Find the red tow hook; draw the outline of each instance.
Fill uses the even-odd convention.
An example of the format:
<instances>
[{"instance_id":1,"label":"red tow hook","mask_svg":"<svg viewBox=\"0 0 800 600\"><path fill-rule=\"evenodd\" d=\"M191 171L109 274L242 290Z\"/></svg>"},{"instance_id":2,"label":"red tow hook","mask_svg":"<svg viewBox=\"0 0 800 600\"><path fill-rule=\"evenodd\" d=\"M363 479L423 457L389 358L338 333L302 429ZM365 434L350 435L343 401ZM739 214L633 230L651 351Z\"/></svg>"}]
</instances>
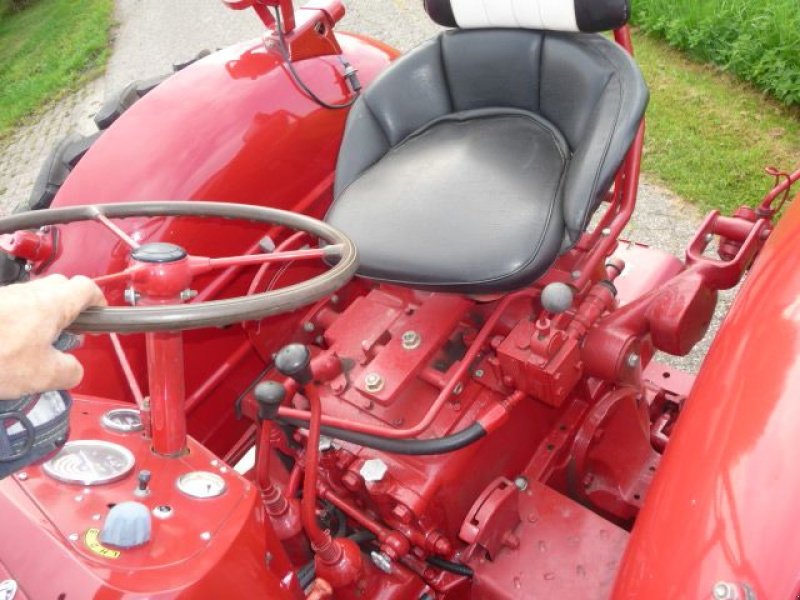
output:
<instances>
[{"instance_id":1,"label":"red tow hook","mask_svg":"<svg viewBox=\"0 0 800 600\"><path fill-rule=\"evenodd\" d=\"M355 584L362 572L363 563L360 550L356 543L346 538L333 538L329 532L322 530L317 521L316 515L319 450L322 410L319 392L313 380L310 350L302 344L292 344L283 348L275 357L275 365L278 371L295 381L309 402L310 408L310 421L305 456L305 475L303 484L302 515L302 522L315 554L315 564L317 576L331 584L335 588L342 588Z\"/></svg>"}]
</instances>

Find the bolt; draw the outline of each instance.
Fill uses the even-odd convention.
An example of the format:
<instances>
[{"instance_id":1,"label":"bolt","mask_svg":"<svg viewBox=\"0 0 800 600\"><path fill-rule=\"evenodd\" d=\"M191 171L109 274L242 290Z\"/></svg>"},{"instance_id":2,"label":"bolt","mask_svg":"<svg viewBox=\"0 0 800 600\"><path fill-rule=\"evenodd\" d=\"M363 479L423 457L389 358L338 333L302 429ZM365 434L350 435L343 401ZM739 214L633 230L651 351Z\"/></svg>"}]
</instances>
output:
<instances>
[{"instance_id":1,"label":"bolt","mask_svg":"<svg viewBox=\"0 0 800 600\"><path fill-rule=\"evenodd\" d=\"M640 356L634 352L634 353L629 354L626 360L628 366L632 368L636 368L640 362Z\"/></svg>"},{"instance_id":2,"label":"bolt","mask_svg":"<svg viewBox=\"0 0 800 600\"><path fill-rule=\"evenodd\" d=\"M124 299L127 303L131 305L135 305L140 297L140 294L132 288L127 288L124 292Z\"/></svg>"},{"instance_id":3,"label":"bolt","mask_svg":"<svg viewBox=\"0 0 800 600\"><path fill-rule=\"evenodd\" d=\"M579 279L581 275L581 271L579 270L573 270L571 274L572 279Z\"/></svg>"},{"instance_id":4,"label":"bolt","mask_svg":"<svg viewBox=\"0 0 800 600\"><path fill-rule=\"evenodd\" d=\"M458 395L462 393L464 388L463 383L459 382L460 383L457 383L453 389L453 395Z\"/></svg>"},{"instance_id":5,"label":"bolt","mask_svg":"<svg viewBox=\"0 0 800 600\"><path fill-rule=\"evenodd\" d=\"M402 347L406 350L412 350L418 348L421 344L422 338L420 334L413 330L409 330L402 334Z\"/></svg>"},{"instance_id":6,"label":"bolt","mask_svg":"<svg viewBox=\"0 0 800 600\"><path fill-rule=\"evenodd\" d=\"M381 375L378 373L373 372L366 375L364 381L367 391L374 393L378 392L385 386L385 382Z\"/></svg>"},{"instance_id":7,"label":"bolt","mask_svg":"<svg viewBox=\"0 0 800 600\"><path fill-rule=\"evenodd\" d=\"M515 486L517 487L519 491L525 491L528 487L529 483L526 477L522 476L518 476L514 481Z\"/></svg>"},{"instance_id":8,"label":"bolt","mask_svg":"<svg viewBox=\"0 0 800 600\"><path fill-rule=\"evenodd\" d=\"M29 262L27 262L24 267L24 270L27 272L31 272L33 269L33 264Z\"/></svg>"},{"instance_id":9,"label":"bolt","mask_svg":"<svg viewBox=\"0 0 800 600\"><path fill-rule=\"evenodd\" d=\"M379 482L383 480L388 470L387 466L383 460L378 458L379 459L371 459L364 462L359 472L365 482Z\"/></svg>"},{"instance_id":10,"label":"bolt","mask_svg":"<svg viewBox=\"0 0 800 600\"><path fill-rule=\"evenodd\" d=\"M713 586L712 593L714 600L736 600L740 597L737 592L737 586L728 582L720 581Z\"/></svg>"},{"instance_id":11,"label":"bolt","mask_svg":"<svg viewBox=\"0 0 800 600\"><path fill-rule=\"evenodd\" d=\"M603 236L609 236L611 232L610 228L603 228L601 232Z\"/></svg>"},{"instance_id":12,"label":"bolt","mask_svg":"<svg viewBox=\"0 0 800 600\"><path fill-rule=\"evenodd\" d=\"M315 325L311 322L307 322L303 324L303 330L308 333L312 333L315 329Z\"/></svg>"},{"instance_id":13,"label":"bolt","mask_svg":"<svg viewBox=\"0 0 800 600\"><path fill-rule=\"evenodd\" d=\"M321 435L319 439L319 451L324 452L334 449L333 439L325 435Z\"/></svg>"},{"instance_id":14,"label":"bolt","mask_svg":"<svg viewBox=\"0 0 800 600\"><path fill-rule=\"evenodd\" d=\"M28 475L27 472L23 471L22 471L18 473L17 477L20 481L24 481L28 479Z\"/></svg>"},{"instance_id":15,"label":"bolt","mask_svg":"<svg viewBox=\"0 0 800 600\"><path fill-rule=\"evenodd\" d=\"M391 574L393 570L392 560L385 554L381 552L375 551L371 551L370 556L372 561L377 568L387 574Z\"/></svg>"},{"instance_id":16,"label":"bolt","mask_svg":"<svg viewBox=\"0 0 800 600\"><path fill-rule=\"evenodd\" d=\"M473 374L476 378L480 378L484 376L484 374L485 374L483 369L476 369Z\"/></svg>"},{"instance_id":17,"label":"bolt","mask_svg":"<svg viewBox=\"0 0 800 600\"><path fill-rule=\"evenodd\" d=\"M198 295L198 291L190 289L186 289L180 292L180 298L182 301L186 301L190 300L194 298Z\"/></svg>"}]
</instances>

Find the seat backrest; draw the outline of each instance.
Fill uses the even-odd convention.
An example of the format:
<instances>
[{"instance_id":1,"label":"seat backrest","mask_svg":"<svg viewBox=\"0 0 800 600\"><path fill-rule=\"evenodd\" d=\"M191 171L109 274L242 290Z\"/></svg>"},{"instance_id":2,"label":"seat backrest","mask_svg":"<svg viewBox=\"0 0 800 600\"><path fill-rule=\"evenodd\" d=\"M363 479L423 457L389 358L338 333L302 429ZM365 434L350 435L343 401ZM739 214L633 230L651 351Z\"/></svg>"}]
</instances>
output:
<instances>
[{"instance_id":1,"label":"seat backrest","mask_svg":"<svg viewBox=\"0 0 800 600\"><path fill-rule=\"evenodd\" d=\"M532 112L550 121L565 137L573 155L564 184L562 210L570 242L577 239L604 195L635 136L648 99L647 89L636 64L617 44L599 35L542 31L516 28L483 28L472 30L459 29L447 31L400 58L372 84L351 110L338 163L335 198L364 171L416 131L446 115L479 109L511 108ZM448 6L459 24L464 6L529 5L555 6L572 3L568 0L427 0L426 8L437 21L449 23ZM486 20L494 25L501 21L496 16ZM621 0L608 0L613 4L627 4Z\"/></svg>"},{"instance_id":2,"label":"seat backrest","mask_svg":"<svg viewBox=\"0 0 800 600\"><path fill-rule=\"evenodd\" d=\"M619 28L627 23L630 13L630 0L424 0L425 9L434 21L446 27L475 28L496 27L579 32L599 32Z\"/></svg>"}]
</instances>

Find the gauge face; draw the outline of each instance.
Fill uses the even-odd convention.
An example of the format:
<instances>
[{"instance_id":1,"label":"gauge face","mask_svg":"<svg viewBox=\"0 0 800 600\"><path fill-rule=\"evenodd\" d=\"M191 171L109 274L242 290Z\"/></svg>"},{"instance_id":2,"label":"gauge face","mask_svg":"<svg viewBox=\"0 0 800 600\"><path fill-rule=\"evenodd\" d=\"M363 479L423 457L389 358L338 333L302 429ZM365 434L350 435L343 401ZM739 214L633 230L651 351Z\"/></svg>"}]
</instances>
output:
<instances>
[{"instance_id":1,"label":"gauge face","mask_svg":"<svg viewBox=\"0 0 800 600\"><path fill-rule=\"evenodd\" d=\"M129 433L141 431L143 427L141 416L138 410L129 408L121 408L108 411L101 417L101 422L104 427L112 431L120 433Z\"/></svg>"},{"instance_id":2,"label":"gauge face","mask_svg":"<svg viewBox=\"0 0 800 600\"><path fill-rule=\"evenodd\" d=\"M204 471L193 471L180 476L177 481L177 486L180 491L189 496L202 499L213 498L222 495L225 491L227 486L223 478L215 473Z\"/></svg>"},{"instance_id":3,"label":"gauge face","mask_svg":"<svg viewBox=\"0 0 800 600\"><path fill-rule=\"evenodd\" d=\"M87 486L100 485L120 480L132 471L135 463L135 458L129 450L118 444L97 440L82 440L67 443L56 456L43 464L43 470L50 476L59 481Z\"/></svg>"}]
</instances>

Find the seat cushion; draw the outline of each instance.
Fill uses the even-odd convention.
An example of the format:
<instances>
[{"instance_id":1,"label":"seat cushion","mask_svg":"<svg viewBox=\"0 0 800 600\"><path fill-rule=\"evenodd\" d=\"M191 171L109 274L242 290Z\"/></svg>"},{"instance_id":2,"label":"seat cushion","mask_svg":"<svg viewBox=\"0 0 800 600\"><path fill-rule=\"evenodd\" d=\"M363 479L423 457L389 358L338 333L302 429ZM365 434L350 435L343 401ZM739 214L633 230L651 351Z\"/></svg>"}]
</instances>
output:
<instances>
[{"instance_id":1,"label":"seat cushion","mask_svg":"<svg viewBox=\"0 0 800 600\"><path fill-rule=\"evenodd\" d=\"M569 146L558 130L542 117L526 111L511 109L488 109L459 112L432 121L393 148L339 194L326 219L353 239L361 256L360 274L374 279L441 291L468 293L486 293L516 289L537 279L556 259L566 232L560 208L563 182L570 158Z\"/></svg>"}]
</instances>

